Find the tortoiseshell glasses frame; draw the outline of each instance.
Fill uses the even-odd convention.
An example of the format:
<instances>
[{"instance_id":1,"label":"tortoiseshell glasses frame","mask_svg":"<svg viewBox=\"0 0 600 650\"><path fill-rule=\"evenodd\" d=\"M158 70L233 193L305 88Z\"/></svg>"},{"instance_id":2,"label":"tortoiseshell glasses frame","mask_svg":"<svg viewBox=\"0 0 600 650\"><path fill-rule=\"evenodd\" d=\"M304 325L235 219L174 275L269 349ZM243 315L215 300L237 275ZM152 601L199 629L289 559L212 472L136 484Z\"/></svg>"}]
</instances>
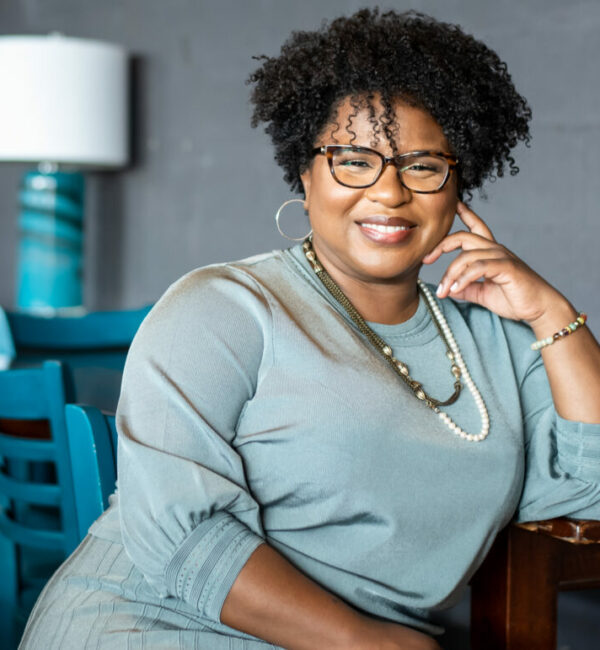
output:
<instances>
[{"instance_id":1,"label":"tortoiseshell glasses frame","mask_svg":"<svg viewBox=\"0 0 600 650\"><path fill-rule=\"evenodd\" d=\"M370 187L378 181L386 167L392 164L396 166L400 183L411 191L424 194L441 192L458 163L456 156L446 152L427 150L417 150L393 156L386 156L376 150L366 147L360 147L352 145L334 145L318 146L311 151L313 155L322 154L326 156L331 174L335 181L343 186L355 189ZM344 152L361 154L374 155L380 160L379 170L375 172L375 177L367 183L362 183L358 181L350 183L339 179L335 171L335 158ZM427 157L434 158L443 164L434 185L431 189L418 189L423 186L423 180L418 183L413 179L406 180L405 173L411 166L403 166L403 162Z\"/></svg>"}]
</instances>

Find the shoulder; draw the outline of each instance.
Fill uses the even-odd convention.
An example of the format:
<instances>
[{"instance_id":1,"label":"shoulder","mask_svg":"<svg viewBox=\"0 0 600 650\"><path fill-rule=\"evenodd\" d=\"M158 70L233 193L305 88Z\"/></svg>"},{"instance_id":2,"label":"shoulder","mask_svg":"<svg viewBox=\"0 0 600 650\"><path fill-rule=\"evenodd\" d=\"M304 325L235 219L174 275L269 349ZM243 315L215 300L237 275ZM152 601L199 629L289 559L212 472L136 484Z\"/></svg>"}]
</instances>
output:
<instances>
[{"instance_id":1,"label":"shoulder","mask_svg":"<svg viewBox=\"0 0 600 650\"><path fill-rule=\"evenodd\" d=\"M172 319L175 313L177 318L205 318L219 313L223 310L234 309L255 308L260 304L269 309L264 296L269 284L269 276L281 275L282 265L276 251L233 262L214 264L192 270L171 284L150 312L147 320L154 321L164 318Z\"/></svg>"},{"instance_id":2,"label":"shoulder","mask_svg":"<svg viewBox=\"0 0 600 650\"><path fill-rule=\"evenodd\" d=\"M270 273L281 273L281 265L277 251L255 256L233 262L213 264L195 269L187 273L172 284L157 303L157 307L180 302L188 303L207 296L227 295L233 300L237 297L243 297L247 292L254 293L262 289Z\"/></svg>"},{"instance_id":3,"label":"shoulder","mask_svg":"<svg viewBox=\"0 0 600 650\"><path fill-rule=\"evenodd\" d=\"M145 318L132 343L126 360L121 398L119 403L122 414L137 408L150 410L170 399L173 404L183 404L188 400L199 400L219 405L219 397L226 395L227 408L250 397L254 392L261 372L270 368L272 356L272 320L269 306L259 281L249 270L261 265L255 260L211 265L190 271L171 285Z\"/></svg>"},{"instance_id":4,"label":"shoulder","mask_svg":"<svg viewBox=\"0 0 600 650\"><path fill-rule=\"evenodd\" d=\"M216 264L195 269L175 281L156 303L144 320L136 335L132 349L142 347L146 349L159 343L163 348L168 341L191 344L216 336L233 336L247 340L260 339L270 329L271 315L269 300L267 296L272 277L281 277L283 266L276 251L233 262Z\"/></svg>"}]
</instances>

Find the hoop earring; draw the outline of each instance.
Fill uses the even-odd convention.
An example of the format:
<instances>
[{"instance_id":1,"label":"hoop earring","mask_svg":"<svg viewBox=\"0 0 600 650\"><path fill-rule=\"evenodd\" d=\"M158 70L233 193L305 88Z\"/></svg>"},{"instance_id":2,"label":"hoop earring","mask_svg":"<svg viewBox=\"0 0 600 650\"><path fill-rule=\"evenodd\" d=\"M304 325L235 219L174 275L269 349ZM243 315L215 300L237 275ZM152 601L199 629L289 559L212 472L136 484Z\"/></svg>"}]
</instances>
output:
<instances>
[{"instance_id":1,"label":"hoop earring","mask_svg":"<svg viewBox=\"0 0 600 650\"><path fill-rule=\"evenodd\" d=\"M312 228L308 234L302 237L298 238L291 237L285 234L282 230L279 223L280 215L283 209L288 205L295 202L299 202L304 203L303 199L291 199L284 202L279 208L276 213L275 218L276 225L278 230L282 237L292 241L303 241L312 234Z\"/></svg>"}]
</instances>

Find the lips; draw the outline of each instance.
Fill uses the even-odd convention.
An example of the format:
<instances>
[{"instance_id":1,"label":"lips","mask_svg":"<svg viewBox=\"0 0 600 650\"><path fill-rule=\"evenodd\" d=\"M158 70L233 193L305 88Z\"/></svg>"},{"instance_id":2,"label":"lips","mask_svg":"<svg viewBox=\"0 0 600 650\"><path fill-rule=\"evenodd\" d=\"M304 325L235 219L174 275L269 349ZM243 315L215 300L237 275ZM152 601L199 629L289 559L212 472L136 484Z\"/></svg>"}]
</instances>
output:
<instances>
[{"instance_id":1,"label":"lips","mask_svg":"<svg viewBox=\"0 0 600 650\"><path fill-rule=\"evenodd\" d=\"M368 239L377 243L386 244L397 244L407 239L412 234L412 230L416 227L415 223L403 218L397 217L389 217L382 215L372 215L356 221L362 234Z\"/></svg>"}]
</instances>

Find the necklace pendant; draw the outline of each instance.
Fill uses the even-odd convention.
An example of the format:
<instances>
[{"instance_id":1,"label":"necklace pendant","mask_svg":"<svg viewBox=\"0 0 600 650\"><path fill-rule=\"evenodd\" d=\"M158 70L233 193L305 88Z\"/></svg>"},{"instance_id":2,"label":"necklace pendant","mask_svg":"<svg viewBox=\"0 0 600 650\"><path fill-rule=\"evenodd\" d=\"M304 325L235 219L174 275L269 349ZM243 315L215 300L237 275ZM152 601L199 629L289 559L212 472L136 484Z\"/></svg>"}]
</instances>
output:
<instances>
[{"instance_id":1,"label":"necklace pendant","mask_svg":"<svg viewBox=\"0 0 600 650\"><path fill-rule=\"evenodd\" d=\"M442 422L457 436L470 442L480 442L488 436L490 427L490 419L483 399L464 362L453 334L439 306L427 286L419 279L417 283L433 321L447 349L446 355L451 363L451 372L455 378L453 394L445 401L439 401L427 395L421 384L410 377L408 366L394 357L392 348L371 330L360 314L320 263L312 247L310 237L303 242L304 253L312 268L331 295L341 304L357 327L398 373L406 384L411 388L415 397L436 413ZM439 407L453 404L459 398L462 388L460 378L464 375L467 386L479 410L482 426L479 434L467 434Z\"/></svg>"}]
</instances>

